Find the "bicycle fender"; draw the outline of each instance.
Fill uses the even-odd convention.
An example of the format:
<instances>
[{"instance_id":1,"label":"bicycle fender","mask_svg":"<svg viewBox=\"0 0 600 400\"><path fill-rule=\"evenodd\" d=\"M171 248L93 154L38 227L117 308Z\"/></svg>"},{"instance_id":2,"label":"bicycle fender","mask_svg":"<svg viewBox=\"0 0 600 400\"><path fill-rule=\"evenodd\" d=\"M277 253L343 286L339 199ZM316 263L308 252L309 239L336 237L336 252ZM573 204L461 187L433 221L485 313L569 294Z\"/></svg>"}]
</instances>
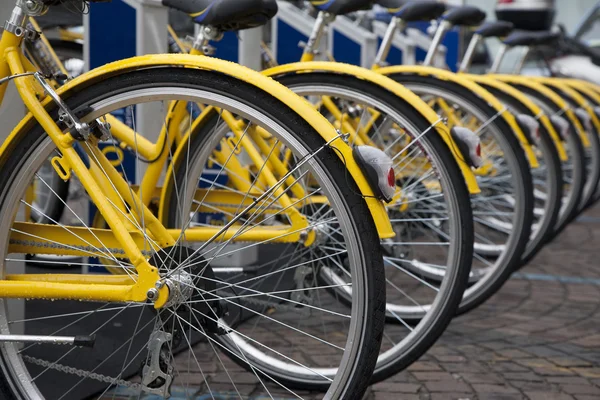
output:
<instances>
[{"instance_id":1,"label":"bicycle fender","mask_svg":"<svg viewBox=\"0 0 600 400\"><path fill-rule=\"evenodd\" d=\"M590 116L592 122L596 130L599 132L600 122L589 102L576 90L560 79L549 77L536 77L536 80L551 88L555 88L563 92L573 99L577 105L585 110ZM583 135L585 140L582 139L585 148L592 146L587 136L587 135ZM586 132L584 128L582 132Z\"/></svg>"},{"instance_id":2,"label":"bicycle fender","mask_svg":"<svg viewBox=\"0 0 600 400\"><path fill-rule=\"evenodd\" d=\"M416 108L419 113L425 117L428 122L436 127L436 131L442 138L449 148L457 162L465 180L470 194L477 194L481 192L476 180L475 174L462 158L458 151L458 147L451 136L449 130L446 125L440 122L440 116L419 97L399 83L379 73L380 70L375 71L347 64L334 62L300 62L278 66L261 72L267 76L274 77L289 74L317 72L328 72L357 77L376 84L400 97L408 102Z\"/></svg>"},{"instance_id":3,"label":"bicycle fender","mask_svg":"<svg viewBox=\"0 0 600 400\"><path fill-rule=\"evenodd\" d=\"M194 68L222 73L243 81L259 88L286 104L305 119L320 135L327 142L331 142L330 146L338 150L341 159L345 158L348 169L365 199L381 238L390 238L395 236L383 202L374 198L374 194L365 177L354 160L351 148L342 140L334 140L339 135L333 126L308 102L274 80L260 73L234 63L209 57L202 56L175 54L161 54L135 57L110 63L95 69L68 82L57 90L58 94L67 98L70 91L81 90L97 82L132 71L161 67L173 67ZM29 113L10 134L0 149L1 157L12 142L13 143L35 123L33 116ZM53 107L51 98L46 97L42 103L46 106Z\"/></svg>"},{"instance_id":4,"label":"bicycle fender","mask_svg":"<svg viewBox=\"0 0 600 400\"><path fill-rule=\"evenodd\" d=\"M517 123L515 117L509 112L504 112L505 106L495 97L491 93L475 82L461 75L445 70L433 67L419 66L391 66L376 70L380 73L385 75L398 74L409 74L425 76L434 76L435 78L445 80L459 85L472 92L479 97L499 113L511 129L520 142L522 147L525 152L531 168L539 168L539 163L532 147Z\"/></svg>"},{"instance_id":5,"label":"bicycle fender","mask_svg":"<svg viewBox=\"0 0 600 400\"><path fill-rule=\"evenodd\" d=\"M490 75L489 76L504 82L524 86L539 93L557 106L561 110L567 110L563 113L576 128L581 139L587 143L589 148L589 141L588 141L582 126L575 114L567 102L553 90L547 86L529 76L507 75Z\"/></svg>"},{"instance_id":6,"label":"bicycle fender","mask_svg":"<svg viewBox=\"0 0 600 400\"><path fill-rule=\"evenodd\" d=\"M533 116L539 117L539 121L549 133L558 152L559 158L562 162L568 161L568 155L557 132L548 117L540 107L528 97L512 86L488 76L465 74L463 76L476 82L481 85L491 87L503 93L508 96L513 98L525 107L530 110ZM600 95L598 97L600 100Z\"/></svg>"}]
</instances>

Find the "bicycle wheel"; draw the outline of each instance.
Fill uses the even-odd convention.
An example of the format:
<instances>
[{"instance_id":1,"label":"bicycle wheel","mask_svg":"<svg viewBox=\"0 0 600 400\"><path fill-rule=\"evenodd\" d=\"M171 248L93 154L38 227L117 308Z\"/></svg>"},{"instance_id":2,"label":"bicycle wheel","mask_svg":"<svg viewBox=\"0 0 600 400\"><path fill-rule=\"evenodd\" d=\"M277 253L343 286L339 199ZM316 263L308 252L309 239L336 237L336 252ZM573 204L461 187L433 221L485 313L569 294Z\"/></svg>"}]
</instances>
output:
<instances>
[{"instance_id":1,"label":"bicycle wheel","mask_svg":"<svg viewBox=\"0 0 600 400\"><path fill-rule=\"evenodd\" d=\"M495 293L510 276L513 269L520 264L529 239L533 221L533 210L534 204L532 175L523 150L514 134L499 112L480 100L476 95L458 84L430 76L419 76L406 74L391 74L391 78L401 83L432 105L441 115L453 118L454 123L464 124L476 131L482 142L482 154L486 158L487 172L480 173L478 180L482 193L471 198L475 227L474 261L471 269L470 280L471 285L466 290L458 313L464 313L481 304Z\"/></svg>"},{"instance_id":2,"label":"bicycle wheel","mask_svg":"<svg viewBox=\"0 0 600 400\"><path fill-rule=\"evenodd\" d=\"M163 249L147 234L144 219L135 217L139 203L129 204L122 198L112 196L110 174L98 163L97 150L87 160L92 171L97 165L108 182L102 190L131 229L142 234L141 253L158 268L172 295L166 306L156 311L151 303L94 303L79 297L72 301L28 300L0 300L0 334L83 335L90 341L95 334L94 348L67 347L41 343L22 345L0 342L1 391L4 399L58 399L128 395L154 394L159 398L168 397L169 390L212 396L227 393L280 396L299 393L267 372L257 351L282 367L294 368L299 381L303 378L317 382L327 398L361 399L377 359L384 319L385 293L382 257L376 229L365 202L353 180L345 180L346 172L338 155L301 116L263 90L223 74L207 70L163 67L122 73L75 92L65 100L85 123L102 120L106 114L119 115L150 138L153 132L168 128L167 113L174 101L182 102L192 110L195 104L214 105L250 130L260 128L300 162L290 172L298 175L292 183L310 180L313 190L299 203L318 204L321 210L308 217L295 207L284 207L282 201L290 191L281 176L266 189L260 171L267 173L266 163L253 169L252 189L225 197L219 189L235 180L226 162L220 170L208 160L211 154L222 153L232 140L211 130L202 142L206 145L202 160L192 160L186 152L177 162L206 167L199 184L189 187L174 181L175 193L203 193L209 197L197 209L180 197L168 207L189 211L179 213L187 221L172 233L177 245ZM83 241L81 246L61 245L74 235L88 235L91 209L76 215L81 226L44 226L60 233L47 237L41 229L30 230L20 222L23 209L32 206L22 199L47 158L58 151L39 126L34 126L3 153L0 164L5 172L0 179L0 218L4 240L0 240L3 264L1 277L10 272L26 279L36 269L26 264L12 245L28 246L37 253L83 253L86 267L97 267L99 258L109 259L125 270L124 280L136 281L136 271L120 250L105 243L113 232L94 242ZM352 286L352 303L350 307L331 296L331 287L316 285L306 290L325 300L321 308L292 299L290 287L272 291L279 278L291 282L304 265L316 269L320 261L327 261L328 255L315 256L317 231L336 232L336 255L349 253L347 284ZM143 199L142 187L133 186L143 174L142 140L149 140L133 134L135 143L130 146L132 172L121 165L116 168ZM260 307L247 307L239 300L248 297L264 300L277 297L287 312L274 314ZM213 260L240 256L247 273L231 275ZM303 242L302 263L281 248ZM257 267L265 253L278 268L269 274ZM248 247L262 249L251 272ZM264 199L253 207L246 207L243 194ZM248 372L239 369L226 357L235 358L240 354ZM166 141L160 154L166 159L174 156ZM222 342L232 341L240 346L234 355ZM230 224L216 229L209 221L219 218ZM245 153L230 153L226 159L244 161ZM94 150L94 141L79 143L83 150ZM231 218L229 210L239 208L247 213ZM193 239L203 232L217 232L206 239ZM98 145L119 147L114 139ZM76 214L76 207L66 204L66 212ZM252 329L254 323L262 319L262 329ZM28 239L15 242L16 233ZM304 227L294 232L290 224ZM58 120L56 109L50 114ZM180 128L189 133L189 126Z\"/></svg>"},{"instance_id":3,"label":"bicycle wheel","mask_svg":"<svg viewBox=\"0 0 600 400\"><path fill-rule=\"evenodd\" d=\"M297 94L317 103L326 98L327 106L321 105L322 112L335 124L346 119L354 119L353 130L356 134L364 128L372 143L395 157L396 176L402 197L387 206L397 237L383 242L387 300L386 305L387 324L383 334L384 340L372 382L378 382L407 367L424 354L443 332L455 313L465 288L472 257L472 219L467 190L459 168L442 139L428 121L410 103L378 85L356 77L330 73L304 71L300 74L291 74L274 77ZM346 274L342 271L348 261L345 255L321 269L320 281L333 287L343 284ZM433 283L414 265L429 266L430 272L438 276L438 282ZM350 305L351 289L338 291L339 299ZM203 143L192 143L191 153L195 154L203 148ZM330 247L336 240L334 236L321 245ZM219 118L213 116L213 124L202 128L210 131ZM348 139L351 143L357 139L351 132ZM171 222L175 221L176 213L172 212ZM228 130L227 126L221 123L221 129ZM331 114L341 112L335 119Z\"/></svg>"},{"instance_id":4,"label":"bicycle wheel","mask_svg":"<svg viewBox=\"0 0 600 400\"><path fill-rule=\"evenodd\" d=\"M531 171L533 177L535 202L534 215L534 221L528 245L523 255L522 264L527 264L552 236L553 230L559 216L562 202L563 190L563 174L558 152L549 133L543 124L539 124L538 138L532 138L535 143L536 157L540 165ZM498 90L486 87L495 96L516 113L528 115L535 117L527 107L516 99Z\"/></svg>"},{"instance_id":5,"label":"bicycle wheel","mask_svg":"<svg viewBox=\"0 0 600 400\"><path fill-rule=\"evenodd\" d=\"M586 169L586 178L585 183L580 201L578 205L578 211L582 212L592 199L600 180L600 138L599 133L586 109L582 108L575 114L585 131L584 134L589 142L589 146L584 148L584 162ZM573 109L577 109L579 105L569 94L551 85L550 88L559 94Z\"/></svg>"},{"instance_id":6,"label":"bicycle wheel","mask_svg":"<svg viewBox=\"0 0 600 400\"><path fill-rule=\"evenodd\" d=\"M598 102L596 98L591 97L588 93L578 88L574 88L594 107L594 110L597 110L600 106L600 102ZM599 200L600 200L600 183L599 183L586 207L589 207L593 205Z\"/></svg>"},{"instance_id":7,"label":"bicycle wheel","mask_svg":"<svg viewBox=\"0 0 600 400\"><path fill-rule=\"evenodd\" d=\"M577 129L569 119L565 118L569 126L569 134L562 138L565 149L568 155L568 160L562 163L563 177L563 198L558 220L554 228L554 231L550 240L558 235L578 214L585 185L586 179L585 152L581 139L577 133ZM513 85L530 97L549 116L555 115L560 116L563 114L563 110L549 99L533 89L519 85Z\"/></svg>"}]
</instances>

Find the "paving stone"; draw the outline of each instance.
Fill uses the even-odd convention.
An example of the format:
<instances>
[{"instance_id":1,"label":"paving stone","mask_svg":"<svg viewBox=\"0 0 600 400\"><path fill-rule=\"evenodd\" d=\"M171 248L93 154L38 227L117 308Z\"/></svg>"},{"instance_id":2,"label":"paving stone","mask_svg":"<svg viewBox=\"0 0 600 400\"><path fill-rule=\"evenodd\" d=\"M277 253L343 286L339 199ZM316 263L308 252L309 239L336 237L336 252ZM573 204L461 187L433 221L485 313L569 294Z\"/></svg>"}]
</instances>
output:
<instances>
[{"instance_id":1,"label":"paving stone","mask_svg":"<svg viewBox=\"0 0 600 400\"><path fill-rule=\"evenodd\" d=\"M537 382L544 382L547 378L536 374L532 372L506 372L501 375L508 381L516 381ZM559 377L562 378L564 377Z\"/></svg>"},{"instance_id":2,"label":"paving stone","mask_svg":"<svg viewBox=\"0 0 600 400\"><path fill-rule=\"evenodd\" d=\"M466 381L471 384L478 383L501 383L502 381L501 377L497 375L493 374L477 373L460 373L459 375Z\"/></svg>"},{"instance_id":3,"label":"paving stone","mask_svg":"<svg viewBox=\"0 0 600 400\"><path fill-rule=\"evenodd\" d=\"M470 393L432 393L428 398L428 399L435 400L473 400L476 398Z\"/></svg>"},{"instance_id":4,"label":"paving stone","mask_svg":"<svg viewBox=\"0 0 600 400\"><path fill-rule=\"evenodd\" d=\"M590 385L572 385L564 384L560 386L563 391L570 394L584 394L595 395L600 398L600 388L595 387Z\"/></svg>"},{"instance_id":5,"label":"paving stone","mask_svg":"<svg viewBox=\"0 0 600 400\"><path fill-rule=\"evenodd\" d=\"M450 373L446 372L414 372L413 375L417 380L422 381L436 381L449 380L453 379L452 375Z\"/></svg>"},{"instance_id":6,"label":"paving stone","mask_svg":"<svg viewBox=\"0 0 600 400\"><path fill-rule=\"evenodd\" d=\"M425 386L429 392L456 392L464 393L472 392L469 386L463 382L458 381L454 380L447 381L438 381L426 382Z\"/></svg>"},{"instance_id":7,"label":"paving stone","mask_svg":"<svg viewBox=\"0 0 600 400\"><path fill-rule=\"evenodd\" d=\"M472 386L474 390L478 393L518 393L519 391L513 387L505 385L491 384L473 384Z\"/></svg>"},{"instance_id":8,"label":"paving stone","mask_svg":"<svg viewBox=\"0 0 600 400\"><path fill-rule=\"evenodd\" d=\"M408 367L409 372L410 371L442 371L442 368L437 364L433 362L419 361L417 361Z\"/></svg>"},{"instance_id":9,"label":"paving stone","mask_svg":"<svg viewBox=\"0 0 600 400\"><path fill-rule=\"evenodd\" d=\"M372 391L377 392L400 393L417 393L422 385L418 384L400 383L392 383L383 381L385 382L378 383L372 386Z\"/></svg>"},{"instance_id":10,"label":"paving stone","mask_svg":"<svg viewBox=\"0 0 600 400\"><path fill-rule=\"evenodd\" d=\"M573 396L568 395L563 393L543 392L525 392L525 396L530 400L574 400Z\"/></svg>"}]
</instances>

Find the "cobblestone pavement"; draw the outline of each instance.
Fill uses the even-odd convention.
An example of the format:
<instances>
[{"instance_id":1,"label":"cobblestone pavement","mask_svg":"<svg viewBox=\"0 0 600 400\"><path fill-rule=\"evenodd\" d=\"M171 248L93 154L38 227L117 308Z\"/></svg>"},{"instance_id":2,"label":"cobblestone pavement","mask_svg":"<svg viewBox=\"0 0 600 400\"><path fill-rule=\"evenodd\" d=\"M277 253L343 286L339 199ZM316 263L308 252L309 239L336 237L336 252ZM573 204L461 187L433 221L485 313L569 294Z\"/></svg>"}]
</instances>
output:
<instances>
[{"instance_id":1,"label":"cobblestone pavement","mask_svg":"<svg viewBox=\"0 0 600 400\"><path fill-rule=\"evenodd\" d=\"M545 248L527 267L517 274L487 303L466 315L456 318L438 343L420 360L403 372L385 382L372 386L365 396L365 400L401 399L406 400L465 399L596 400L600 399L600 205L588 211L562 233L553 243ZM246 373L225 358L229 371L234 373L244 395L253 400L270 399L253 385L243 385ZM272 392L273 396L280 400L296 398L281 390ZM218 399L240 398L235 394L223 392ZM174 390L174 397L183 399L192 395ZM109 395L112 399L130 399L126 393L113 397L114 393ZM298 393L306 398L319 398L315 393ZM194 394L190 398L201 399L212 397ZM218 379L213 389L218 391ZM199 377L198 386L203 386Z\"/></svg>"},{"instance_id":2,"label":"cobblestone pavement","mask_svg":"<svg viewBox=\"0 0 600 400\"><path fill-rule=\"evenodd\" d=\"M440 341L421 359L404 372L382 383L374 385L367 394L366 399L400 399L404 400L453 399L600 400L600 206L596 206L573 223L550 245L545 248L528 266L515 276L487 303L470 313L455 319Z\"/></svg>"}]
</instances>

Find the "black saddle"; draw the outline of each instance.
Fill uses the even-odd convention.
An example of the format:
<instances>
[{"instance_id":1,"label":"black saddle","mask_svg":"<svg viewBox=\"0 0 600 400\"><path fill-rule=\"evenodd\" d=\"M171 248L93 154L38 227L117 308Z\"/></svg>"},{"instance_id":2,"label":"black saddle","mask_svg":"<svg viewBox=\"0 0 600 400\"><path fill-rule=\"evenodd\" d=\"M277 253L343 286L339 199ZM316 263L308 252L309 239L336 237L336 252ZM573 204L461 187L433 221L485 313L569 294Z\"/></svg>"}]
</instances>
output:
<instances>
[{"instance_id":1,"label":"black saddle","mask_svg":"<svg viewBox=\"0 0 600 400\"><path fill-rule=\"evenodd\" d=\"M488 22L476 29L474 33L480 35L485 38L492 37L505 37L509 35L514 29L514 25L510 22L506 21L495 21L493 22Z\"/></svg>"},{"instance_id":2,"label":"black saddle","mask_svg":"<svg viewBox=\"0 0 600 400\"><path fill-rule=\"evenodd\" d=\"M446 11L446 6L442 3L434 1L416 1L396 0L377 0L375 3L388 8L388 12L394 16L399 18L404 21L408 22L429 21L437 19Z\"/></svg>"},{"instance_id":3,"label":"black saddle","mask_svg":"<svg viewBox=\"0 0 600 400\"><path fill-rule=\"evenodd\" d=\"M374 3L374 0L309 0L312 5L319 10L328 12L334 15L343 15L351 13L356 11L370 9Z\"/></svg>"},{"instance_id":4,"label":"black saddle","mask_svg":"<svg viewBox=\"0 0 600 400\"><path fill-rule=\"evenodd\" d=\"M265 24L276 15L278 9L276 0L162 0L163 5L189 14L193 19L195 23L207 26L212 26L223 31L241 30L260 26Z\"/></svg>"},{"instance_id":5,"label":"black saddle","mask_svg":"<svg viewBox=\"0 0 600 400\"><path fill-rule=\"evenodd\" d=\"M480 9L476 7L472 6L463 6L459 7L449 8L447 12L441 18L449 22L455 26L477 26L483 22L486 17L486 13Z\"/></svg>"},{"instance_id":6,"label":"black saddle","mask_svg":"<svg viewBox=\"0 0 600 400\"><path fill-rule=\"evenodd\" d=\"M543 31L518 31L513 33L504 40L503 43L509 46L537 46L550 45L556 43L559 39L561 35L557 32Z\"/></svg>"}]
</instances>

